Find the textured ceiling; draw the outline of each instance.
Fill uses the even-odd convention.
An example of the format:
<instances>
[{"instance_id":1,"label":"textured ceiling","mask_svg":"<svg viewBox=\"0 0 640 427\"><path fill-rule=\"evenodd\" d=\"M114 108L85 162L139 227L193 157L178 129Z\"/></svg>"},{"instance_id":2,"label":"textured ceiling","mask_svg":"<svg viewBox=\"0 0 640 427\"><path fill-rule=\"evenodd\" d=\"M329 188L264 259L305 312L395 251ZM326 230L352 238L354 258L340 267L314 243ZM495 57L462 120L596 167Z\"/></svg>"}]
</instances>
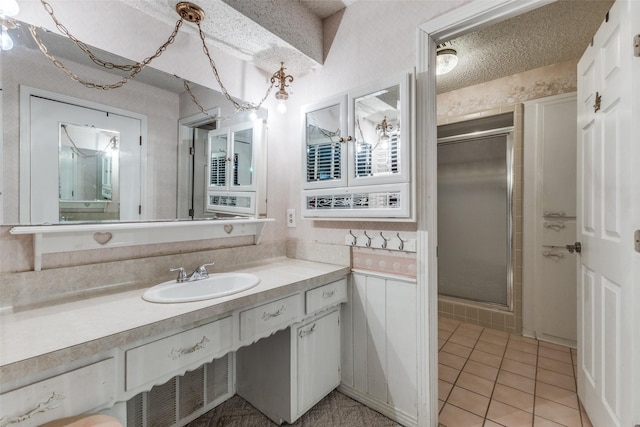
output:
<instances>
[{"instance_id":1,"label":"textured ceiling","mask_svg":"<svg viewBox=\"0 0 640 427\"><path fill-rule=\"evenodd\" d=\"M481 83L528 70L566 61L581 57L612 4L614 0L561 0L483 29L449 41L446 45L456 50L459 58L458 66L449 73L438 77L438 94Z\"/></svg>"}]
</instances>

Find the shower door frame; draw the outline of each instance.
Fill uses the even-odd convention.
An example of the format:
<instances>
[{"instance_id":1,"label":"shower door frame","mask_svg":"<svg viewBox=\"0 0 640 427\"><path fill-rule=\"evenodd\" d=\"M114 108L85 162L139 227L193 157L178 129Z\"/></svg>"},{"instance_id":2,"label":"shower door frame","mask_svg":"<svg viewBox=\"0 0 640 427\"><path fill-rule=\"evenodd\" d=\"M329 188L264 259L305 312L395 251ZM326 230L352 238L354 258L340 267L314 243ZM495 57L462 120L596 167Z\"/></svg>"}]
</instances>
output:
<instances>
[{"instance_id":1,"label":"shower door frame","mask_svg":"<svg viewBox=\"0 0 640 427\"><path fill-rule=\"evenodd\" d=\"M515 264L514 241L515 237L514 232L514 185L515 181L514 154L514 138L515 126L511 126L495 129L451 136L437 139L437 145L451 144L471 141L493 136L506 135L507 199L507 252L509 255L507 258L507 305L495 303L437 294L439 299L448 300L481 307L508 312L514 312L514 286Z\"/></svg>"}]
</instances>

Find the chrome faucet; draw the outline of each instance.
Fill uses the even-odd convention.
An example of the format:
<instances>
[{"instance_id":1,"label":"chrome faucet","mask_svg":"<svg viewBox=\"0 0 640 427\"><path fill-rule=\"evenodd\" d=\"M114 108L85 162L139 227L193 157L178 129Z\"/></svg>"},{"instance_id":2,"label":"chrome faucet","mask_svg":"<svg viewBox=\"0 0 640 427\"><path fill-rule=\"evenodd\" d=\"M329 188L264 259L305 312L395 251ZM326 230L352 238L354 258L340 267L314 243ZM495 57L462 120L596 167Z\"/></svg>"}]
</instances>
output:
<instances>
[{"instance_id":1,"label":"chrome faucet","mask_svg":"<svg viewBox=\"0 0 640 427\"><path fill-rule=\"evenodd\" d=\"M195 269L189 277L188 280L191 281L195 281L208 278L209 276L206 268L207 266L211 266L215 264L215 262L211 262L211 263L204 264Z\"/></svg>"},{"instance_id":2,"label":"chrome faucet","mask_svg":"<svg viewBox=\"0 0 640 427\"><path fill-rule=\"evenodd\" d=\"M186 272L183 267L171 268L170 271L178 271L178 276L176 280L177 283L182 283L188 281L190 282L205 279L209 277L206 267L211 266L215 264L215 261L210 263L204 264L196 268L191 274L192 275L187 276Z\"/></svg>"}]
</instances>

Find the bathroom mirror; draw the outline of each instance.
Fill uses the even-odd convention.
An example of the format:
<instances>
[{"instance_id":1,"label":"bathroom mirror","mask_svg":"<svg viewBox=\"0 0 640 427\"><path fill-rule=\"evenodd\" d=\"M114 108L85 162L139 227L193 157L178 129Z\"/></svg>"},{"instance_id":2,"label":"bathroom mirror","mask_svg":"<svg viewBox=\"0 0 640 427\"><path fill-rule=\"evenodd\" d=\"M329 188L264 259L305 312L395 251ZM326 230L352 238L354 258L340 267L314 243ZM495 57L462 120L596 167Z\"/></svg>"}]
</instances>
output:
<instances>
[{"instance_id":1,"label":"bathroom mirror","mask_svg":"<svg viewBox=\"0 0 640 427\"><path fill-rule=\"evenodd\" d=\"M356 178L394 175L400 173L399 166L400 140L400 84L361 96L354 99L355 121L355 140L354 169Z\"/></svg>"},{"instance_id":2,"label":"bathroom mirror","mask_svg":"<svg viewBox=\"0 0 640 427\"><path fill-rule=\"evenodd\" d=\"M111 90L89 89L72 80L43 55L29 33L27 24L17 22L17 28L7 30L14 43L13 49L1 52L0 71L2 78L3 107L2 111L3 187L0 206L3 210L2 221L4 225L74 222L133 221L164 221L168 220L214 218L217 212L198 208L206 205L204 192L205 170L198 165L206 163L206 143L196 139L213 128L231 125L249 120L247 112L217 123L206 117L195 122L182 120L202 113L194 104L181 79L147 66L137 77L119 89ZM30 141L23 140L28 131L21 109L21 94L27 87L60 96L56 100L73 104L72 100L80 100L90 105L105 106L116 111L132 112L142 123L143 130L138 154L132 155L131 142L119 143L126 138L114 134L104 141L105 146L113 136L117 141L117 156L107 156L103 145L85 146L80 136L73 136L88 122L79 120L64 121L67 127L55 128L54 148L47 146L47 165L33 164L23 168L24 162L30 162L33 153ZM61 59L69 68L86 80L110 83L122 77L96 66L67 38L50 32L38 31L50 53ZM195 84L190 84L192 92L207 111L227 117L233 115L233 106L217 91ZM89 158L96 160L95 177L79 178L79 169L85 169ZM115 63L133 62L95 48L90 48L99 56ZM60 169L38 185L34 185L43 168ZM65 128L79 147L75 153L65 133ZM37 205L40 196L39 191L43 191L50 202ZM97 126L95 131L114 131L110 126ZM258 111L258 119L266 120L266 109ZM139 194L123 194L133 187L139 188ZM97 191L87 195L83 190L91 186Z\"/></svg>"}]
</instances>

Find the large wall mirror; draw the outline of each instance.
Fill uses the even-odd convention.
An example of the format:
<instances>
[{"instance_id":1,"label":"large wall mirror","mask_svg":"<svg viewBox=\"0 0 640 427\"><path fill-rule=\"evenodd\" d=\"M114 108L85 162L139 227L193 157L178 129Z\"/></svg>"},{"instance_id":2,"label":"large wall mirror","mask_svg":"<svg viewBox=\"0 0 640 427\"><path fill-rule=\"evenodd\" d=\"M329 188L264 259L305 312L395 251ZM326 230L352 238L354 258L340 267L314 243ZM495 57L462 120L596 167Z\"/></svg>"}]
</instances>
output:
<instances>
[{"instance_id":1,"label":"large wall mirror","mask_svg":"<svg viewBox=\"0 0 640 427\"><path fill-rule=\"evenodd\" d=\"M206 172L208 135L211 130L228 128L251 121L247 112L234 115L232 106L219 92L192 83L191 90L208 114L202 113L185 89L182 79L148 67L121 88L109 91L88 88L70 79L41 53L28 31L28 25L19 23L8 32L14 42L13 49L1 52L0 71L2 78L2 142L4 165L2 171L1 218L4 225L120 221L156 221L211 218L226 212L207 208ZM110 83L122 77L99 69L66 38L49 32L38 31L50 52L64 60L66 65L87 80ZM95 48L101 56L118 63L131 62ZM260 109L257 121L263 123L267 117L266 109ZM226 120L212 120L210 116L225 116ZM252 144L262 144L262 133ZM254 216L260 213L253 210L242 214ZM266 152L259 149L258 154L264 157Z\"/></svg>"}]
</instances>

